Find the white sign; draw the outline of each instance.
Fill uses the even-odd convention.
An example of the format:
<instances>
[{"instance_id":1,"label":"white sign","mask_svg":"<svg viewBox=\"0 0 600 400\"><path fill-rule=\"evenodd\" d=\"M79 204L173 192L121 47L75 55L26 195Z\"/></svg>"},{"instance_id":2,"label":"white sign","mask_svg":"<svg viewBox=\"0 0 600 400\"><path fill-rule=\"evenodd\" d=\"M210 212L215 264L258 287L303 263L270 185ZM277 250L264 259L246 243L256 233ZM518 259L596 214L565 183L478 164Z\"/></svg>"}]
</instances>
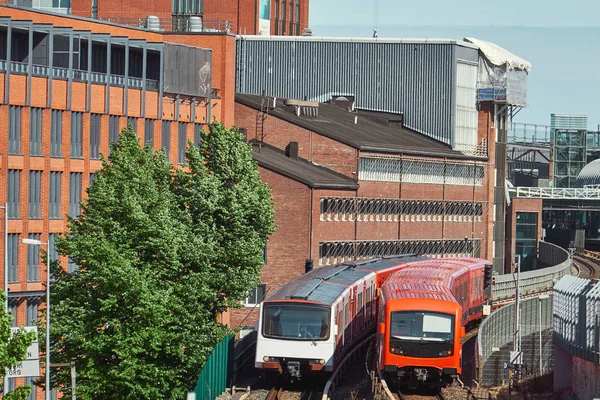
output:
<instances>
[{"instance_id":1,"label":"white sign","mask_svg":"<svg viewBox=\"0 0 600 400\"><path fill-rule=\"evenodd\" d=\"M489 305L483 305L483 315L486 316L490 315L491 311L491 306Z\"/></svg>"},{"instance_id":2,"label":"white sign","mask_svg":"<svg viewBox=\"0 0 600 400\"><path fill-rule=\"evenodd\" d=\"M511 351L510 354L510 363L514 365L521 365L522 363L522 357L523 353L520 351Z\"/></svg>"},{"instance_id":3,"label":"white sign","mask_svg":"<svg viewBox=\"0 0 600 400\"><path fill-rule=\"evenodd\" d=\"M25 360L12 367L7 369L6 377L25 377L38 376L40 375L39 370L40 369L39 362L39 344L37 340L37 326L28 326L23 328L29 332L33 331L36 335L36 340L28 347ZM11 327L12 335L13 335L21 330L22 327Z\"/></svg>"}]
</instances>

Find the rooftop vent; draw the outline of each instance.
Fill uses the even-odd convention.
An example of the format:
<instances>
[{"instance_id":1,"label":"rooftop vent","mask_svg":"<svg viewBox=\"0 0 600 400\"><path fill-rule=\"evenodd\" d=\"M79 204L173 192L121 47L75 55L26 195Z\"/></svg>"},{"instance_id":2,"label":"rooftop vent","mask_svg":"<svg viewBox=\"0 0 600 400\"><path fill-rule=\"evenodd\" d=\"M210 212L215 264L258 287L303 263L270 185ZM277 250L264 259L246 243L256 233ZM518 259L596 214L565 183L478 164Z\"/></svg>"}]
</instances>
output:
<instances>
[{"instance_id":1,"label":"rooftop vent","mask_svg":"<svg viewBox=\"0 0 600 400\"><path fill-rule=\"evenodd\" d=\"M200 17L196 16L190 16L189 19L189 31L192 32L202 32L202 20Z\"/></svg>"},{"instance_id":2,"label":"rooftop vent","mask_svg":"<svg viewBox=\"0 0 600 400\"><path fill-rule=\"evenodd\" d=\"M147 29L152 30L159 31L160 29L160 21L158 17L156 16L147 16L146 21L146 25Z\"/></svg>"},{"instance_id":3,"label":"rooftop vent","mask_svg":"<svg viewBox=\"0 0 600 400\"><path fill-rule=\"evenodd\" d=\"M308 116L318 118L319 102L309 101L304 100L287 99L284 104L287 106L295 106L295 114L298 116Z\"/></svg>"},{"instance_id":4,"label":"rooftop vent","mask_svg":"<svg viewBox=\"0 0 600 400\"><path fill-rule=\"evenodd\" d=\"M292 159L297 160L298 160L298 142L291 142L287 145L286 150L286 156Z\"/></svg>"},{"instance_id":5,"label":"rooftop vent","mask_svg":"<svg viewBox=\"0 0 600 400\"><path fill-rule=\"evenodd\" d=\"M308 28L304 28L302 32L302 36L313 36L312 30Z\"/></svg>"}]
</instances>

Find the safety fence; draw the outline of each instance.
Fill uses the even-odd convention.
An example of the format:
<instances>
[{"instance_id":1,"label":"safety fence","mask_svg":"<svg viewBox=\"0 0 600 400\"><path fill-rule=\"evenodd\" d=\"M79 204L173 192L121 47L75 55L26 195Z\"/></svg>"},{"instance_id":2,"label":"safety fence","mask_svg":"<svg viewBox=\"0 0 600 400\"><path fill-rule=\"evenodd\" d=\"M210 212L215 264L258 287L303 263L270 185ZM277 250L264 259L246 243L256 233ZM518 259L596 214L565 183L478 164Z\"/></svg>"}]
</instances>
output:
<instances>
[{"instance_id":1,"label":"safety fence","mask_svg":"<svg viewBox=\"0 0 600 400\"><path fill-rule=\"evenodd\" d=\"M539 253L538 260L549 267L531 271L524 272L520 274L520 289L521 295L528 295L550 289L564 276L570 274L571 262L570 254L565 250L560 247L553 244L541 241L539 244ZM494 301L498 301L508 299L514 296L516 284L516 276L512 274L495 275L492 289L492 296Z\"/></svg>"},{"instance_id":2,"label":"safety fence","mask_svg":"<svg viewBox=\"0 0 600 400\"><path fill-rule=\"evenodd\" d=\"M523 351L522 370L524 376L532 376L551 371L554 367L554 350L552 338L552 296L543 296L524 300L519 304L520 314L519 329L521 341L521 351ZM509 372L507 365L510 360L510 352L514 350L514 304L510 304L496 310L485 319L480 326L477 343L479 358L479 375L480 383L484 386L501 385L508 382Z\"/></svg>"},{"instance_id":3,"label":"safety fence","mask_svg":"<svg viewBox=\"0 0 600 400\"><path fill-rule=\"evenodd\" d=\"M554 335L555 343L570 354L600 365L600 285L596 284L591 280L568 276L564 276L554 288Z\"/></svg>"},{"instance_id":4,"label":"safety fence","mask_svg":"<svg viewBox=\"0 0 600 400\"><path fill-rule=\"evenodd\" d=\"M207 360L200 373L194 393L196 400L210 400L214 399L222 393L230 382L232 371L231 355L234 347L234 335L228 335L217 345Z\"/></svg>"}]
</instances>

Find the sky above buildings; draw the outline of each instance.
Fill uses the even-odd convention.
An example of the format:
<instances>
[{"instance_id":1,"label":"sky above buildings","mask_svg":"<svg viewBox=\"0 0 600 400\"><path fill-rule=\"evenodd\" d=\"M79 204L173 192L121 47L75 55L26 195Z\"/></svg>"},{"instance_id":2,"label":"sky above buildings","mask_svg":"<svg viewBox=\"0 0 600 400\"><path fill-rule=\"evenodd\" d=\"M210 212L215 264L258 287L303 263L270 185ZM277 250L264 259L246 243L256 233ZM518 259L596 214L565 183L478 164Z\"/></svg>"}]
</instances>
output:
<instances>
[{"instance_id":1,"label":"sky above buildings","mask_svg":"<svg viewBox=\"0 0 600 400\"><path fill-rule=\"evenodd\" d=\"M528 107L519 113L514 121L549 125L551 113L572 113L589 115L589 127L595 129L600 123L600 18L600 0L573 0L566 2L551 0L527 0L516 3L496 4L470 0L462 0L458 3L445 0L427 0L419 2L400 2L396 0L379 0L377 21L373 18L375 9L373 1L355 0L323 0L310 2L310 26L315 36L339 36L370 37L376 21L379 37L428 37L461 39L465 37L473 37L491 41L522 57L531 62L532 70L528 78Z\"/></svg>"}]
</instances>

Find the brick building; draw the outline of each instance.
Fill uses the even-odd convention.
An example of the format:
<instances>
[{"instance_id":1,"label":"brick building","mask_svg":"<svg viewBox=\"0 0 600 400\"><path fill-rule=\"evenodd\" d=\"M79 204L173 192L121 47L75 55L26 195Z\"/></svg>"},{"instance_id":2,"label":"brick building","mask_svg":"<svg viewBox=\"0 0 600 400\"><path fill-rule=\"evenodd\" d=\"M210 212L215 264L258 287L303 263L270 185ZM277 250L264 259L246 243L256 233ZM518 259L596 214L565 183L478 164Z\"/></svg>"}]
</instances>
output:
<instances>
[{"instance_id":1,"label":"brick building","mask_svg":"<svg viewBox=\"0 0 600 400\"><path fill-rule=\"evenodd\" d=\"M235 37L226 33L166 34L88 19L13 7L0 4L0 202L8 205L0 215L9 219L6 246L9 304L19 325L31 325L37 316L38 308L44 307L40 299L45 293L46 269L40 264L39 247L22 244L24 238L36 239L49 244L51 257L57 257L53 245L56 235L66 230L66 214L76 217L79 212L79 201L86 196L86 189L101 166L100 154L108 155L109 140L115 140L121 129L131 122L140 139L156 148L165 148L172 164L184 162L184 150L189 140L197 141L199 131L214 117L228 125L233 125L234 93L230 83L234 74ZM23 384L22 378L10 379L7 385ZM77 268L65 259L61 262L70 269ZM31 398L42 398L40 388Z\"/></svg>"},{"instance_id":2,"label":"brick building","mask_svg":"<svg viewBox=\"0 0 600 400\"><path fill-rule=\"evenodd\" d=\"M260 35L300 35L304 29L308 27L309 0L110 0L0 0L0 2L26 7L34 7L42 10L110 21L129 25L154 27L166 31L190 32L204 29L226 31L237 34Z\"/></svg>"},{"instance_id":3,"label":"brick building","mask_svg":"<svg viewBox=\"0 0 600 400\"><path fill-rule=\"evenodd\" d=\"M404 126L401 114L355 110L352 102L341 96L327 103L284 99L237 93L235 108L236 125L244 129L249 140L266 144L270 155L279 149L278 165L274 165L266 155L255 154L263 179L272 190L275 205L277 230L268 243L261 285L248 301L247 308L232 311L232 325L251 326L257 318L256 299L272 293L280 286L294 277L304 273L307 260L316 267L369 257L413 252L433 256L452 256L471 255L488 259L492 258L493 186L493 161L486 156L470 156L454 150L448 145L422 135ZM295 172L297 163L325 169L355 183L354 187L316 189ZM492 140L495 133L489 124L490 114L481 110L479 117L480 135ZM300 161L296 161L294 156L286 158L284 153L296 155L296 150Z\"/></svg>"}]
</instances>

